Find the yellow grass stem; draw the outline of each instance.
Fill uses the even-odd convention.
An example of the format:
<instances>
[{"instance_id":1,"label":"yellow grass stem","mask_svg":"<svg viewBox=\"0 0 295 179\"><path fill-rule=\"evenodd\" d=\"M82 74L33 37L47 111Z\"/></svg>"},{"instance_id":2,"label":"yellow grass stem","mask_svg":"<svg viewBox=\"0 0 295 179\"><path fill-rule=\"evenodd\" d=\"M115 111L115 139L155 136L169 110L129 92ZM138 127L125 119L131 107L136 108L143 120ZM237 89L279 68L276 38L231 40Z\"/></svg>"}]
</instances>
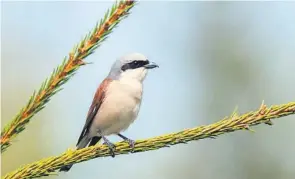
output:
<instances>
[{"instance_id":1,"label":"yellow grass stem","mask_svg":"<svg viewBox=\"0 0 295 179\"><path fill-rule=\"evenodd\" d=\"M61 86L69 80L81 66L86 64L84 60L88 55L92 54L97 47L103 42L117 25L123 18L127 17L129 11L135 4L135 2L127 0L128 1L123 1L115 2L112 8L107 11L104 18L95 27L92 32L87 35L70 53L68 57L65 57L63 63L54 70L51 76L42 83L41 87L38 91L33 93L26 106L21 109L21 110L10 123L5 126L1 133L1 137L0 141L1 147L1 153L5 151L11 144L12 140L20 133L25 129L25 127L33 116L45 107L45 105L50 99L56 93L61 90Z\"/></svg>"},{"instance_id":2,"label":"yellow grass stem","mask_svg":"<svg viewBox=\"0 0 295 179\"><path fill-rule=\"evenodd\" d=\"M290 102L290 103L267 107L263 103L257 111L245 113L246 114L239 115L235 112L229 117L227 117L215 123L209 125L196 127L195 128L187 129L174 133L159 136L143 140L137 140L135 144L135 148L132 150L126 142L119 142L115 144L116 146L115 154L117 155L155 150L177 144L190 142L191 141L207 138L214 138L220 135L225 134L239 130L250 130L250 127L256 125L264 123L270 125L272 125L271 119L279 118L285 116L295 114L295 102ZM15 171L7 174L3 179L33 178L55 174L58 169L65 165L77 163L100 157L105 157L110 156L109 148L105 145L98 145L78 150L69 150L58 156L46 158L41 160L24 166Z\"/></svg>"}]
</instances>

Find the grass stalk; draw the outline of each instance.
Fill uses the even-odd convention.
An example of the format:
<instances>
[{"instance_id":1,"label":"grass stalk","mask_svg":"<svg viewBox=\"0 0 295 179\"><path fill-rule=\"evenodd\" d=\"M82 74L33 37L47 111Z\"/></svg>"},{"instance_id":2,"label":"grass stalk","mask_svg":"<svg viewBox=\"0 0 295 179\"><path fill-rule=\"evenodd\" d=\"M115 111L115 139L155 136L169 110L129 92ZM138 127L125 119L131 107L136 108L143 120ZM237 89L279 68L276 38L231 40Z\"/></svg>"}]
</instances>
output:
<instances>
[{"instance_id":1,"label":"grass stalk","mask_svg":"<svg viewBox=\"0 0 295 179\"><path fill-rule=\"evenodd\" d=\"M272 125L271 119L280 118L284 116L295 114L295 102L291 102L286 104L277 105L269 107L263 104L260 107L257 111L253 111L240 115L235 112L230 116L223 119L215 123L209 125L192 128L169 134L159 136L143 140L137 140L135 144L135 148L132 150L127 142L119 142L115 144L116 146L115 154L117 155L141 152L149 151L171 146L174 145L207 138L215 138L220 135L240 130L253 130L249 127L261 124L265 124ZM58 169L65 165L78 163L100 157L106 157L111 155L107 146L99 144L95 146L90 147L79 150L74 150L70 149L58 156L46 158L24 166L8 174L1 178L5 179L34 178L56 174Z\"/></svg>"},{"instance_id":2,"label":"grass stalk","mask_svg":"<svg viewBox=\"0 0 295 179\"><path fill-rule=\"evenodd\" d=\"M4 128L1 133L1 137L0 141L1 147L1 153L5 151L11 144L12 140L20 133L24 130L26 126L30 121L31 118L45 107L45 104L50 100L53 95L62 90L61 86L67 82L70 78L74 76L75 72L82 66L87 64L84 60L86 57L93 53L95 49L101 45L101 44L118 24L119 22L129 14L129 10L135 5L134 1L126 0L128 1L123 1L115 2L111 9L107 11L104 17L95 27L79 44L77 44L69 54L68 57L65 57L61 65L58 66L52 73L50 77L43 82L39 90L34 92L30 98L28 102L20 111Z\"/></svg>"}]
</instances>

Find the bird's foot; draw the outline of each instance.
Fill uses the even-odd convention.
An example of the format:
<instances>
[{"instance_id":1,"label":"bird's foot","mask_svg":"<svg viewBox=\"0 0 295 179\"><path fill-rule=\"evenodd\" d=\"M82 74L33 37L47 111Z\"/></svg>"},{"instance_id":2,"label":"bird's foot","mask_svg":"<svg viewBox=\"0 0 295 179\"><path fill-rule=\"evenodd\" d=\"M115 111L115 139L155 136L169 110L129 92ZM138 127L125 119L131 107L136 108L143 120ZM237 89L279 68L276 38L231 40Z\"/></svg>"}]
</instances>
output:
<instances>
[{"instance_id":1,"label":"bird's foot","mask_svg":"<svg viewBox=\"0 0 295 179\"><path fill-rule=\"evenodd\" d=\"M128 142L128 143L130 147L131 149L132 147L132 151L134 149L135 145L135 141L130 139L126 137L121 134L118 134L118 136L122 138L124 141Z\"/></svg>"},{"instance_id":2,"label":"bird's foot","mask_svg":"<svg viewBox=\"0 0 295 179\"><path fill-rule=\"evenodd\" d=\"M104 142L103 144L108 146L110 151L111 156L114 158L115 156L115 145L109 141L109 140L104 137L103 136Z\"/></svg>"},{"instance_id":3,"label":"bird's foot","mask_svg":"<svg viewBox=\"0 0 295 179\"><path fill-rule=\"evenodd\" d=\"M132 151L134 149L135 145L135 141L130 139L126 139L125 141L129 143L130 148L132 148Z\"/></svg>"}]
</instances>

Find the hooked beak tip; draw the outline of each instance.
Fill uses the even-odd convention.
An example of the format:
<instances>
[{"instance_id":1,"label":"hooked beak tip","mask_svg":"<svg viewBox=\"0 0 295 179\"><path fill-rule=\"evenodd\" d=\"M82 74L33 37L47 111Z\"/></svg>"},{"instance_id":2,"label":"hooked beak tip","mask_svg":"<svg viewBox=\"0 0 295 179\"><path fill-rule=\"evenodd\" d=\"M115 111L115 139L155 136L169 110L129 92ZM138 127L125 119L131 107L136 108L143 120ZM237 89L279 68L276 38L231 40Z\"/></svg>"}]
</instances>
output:
<instances>
[{"instance_id":1,"label":"hooked beak tip","mask_svg":"<svg viewBox=\"0 0 295 179\"><path fill-rule=\"evenodd\" d=\"M159 67L156 63L152 62L146 65L145 66L146 70L147 69L159 68Z\"/></svg>"}]
</instances>

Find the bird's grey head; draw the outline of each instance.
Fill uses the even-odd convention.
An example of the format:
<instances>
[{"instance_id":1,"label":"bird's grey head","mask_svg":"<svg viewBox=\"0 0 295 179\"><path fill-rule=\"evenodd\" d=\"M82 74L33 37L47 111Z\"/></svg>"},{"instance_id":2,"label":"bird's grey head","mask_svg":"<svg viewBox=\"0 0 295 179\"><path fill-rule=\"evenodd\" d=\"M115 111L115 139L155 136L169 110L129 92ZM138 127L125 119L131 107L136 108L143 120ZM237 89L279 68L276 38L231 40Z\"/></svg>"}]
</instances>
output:
<instances>
[{"instance_id":1,"label":"bird's grey head","mask_svg":"<svg viewBox=\"0 0 295 179\"><path fill-rule=\"evenodd\" d=\"M126 79L130 78L131 79L140 80L138 81L143 81L146 75L148 70L153 68L158 67L158 65L154 63L149 61L143 54L137 53L133 53L123 56L116 60L116 61L113 65L109 73L108 78L114 79L115 80L119 80L123 78Z\"/></svg>"}]
</instances>

